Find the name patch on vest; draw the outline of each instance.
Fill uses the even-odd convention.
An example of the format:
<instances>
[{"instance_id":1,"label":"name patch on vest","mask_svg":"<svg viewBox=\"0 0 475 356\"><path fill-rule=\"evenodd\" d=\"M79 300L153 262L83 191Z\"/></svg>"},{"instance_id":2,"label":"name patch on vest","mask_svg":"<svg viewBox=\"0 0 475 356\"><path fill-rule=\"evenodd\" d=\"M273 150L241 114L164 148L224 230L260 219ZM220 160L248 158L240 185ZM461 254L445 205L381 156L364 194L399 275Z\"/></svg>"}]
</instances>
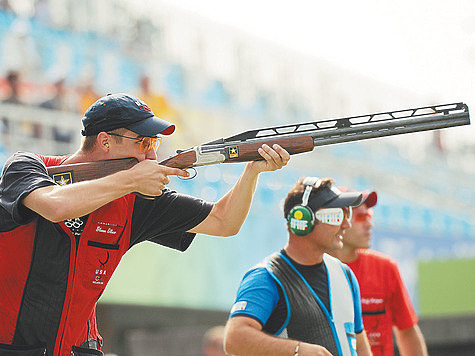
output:
<instances>
[{"instance_id":1,"label":"name patch on vest","mask_svg":"<svg viewBox=\"0 0 475 356\"><path fill-rule=\"evenodd\" d=\"M97 222L97 224L95 230L96 232L106 234L113 235L117 235L117 234L122 228L121 226L114 224L103 222Z\"/></svg>"}]
</instances>

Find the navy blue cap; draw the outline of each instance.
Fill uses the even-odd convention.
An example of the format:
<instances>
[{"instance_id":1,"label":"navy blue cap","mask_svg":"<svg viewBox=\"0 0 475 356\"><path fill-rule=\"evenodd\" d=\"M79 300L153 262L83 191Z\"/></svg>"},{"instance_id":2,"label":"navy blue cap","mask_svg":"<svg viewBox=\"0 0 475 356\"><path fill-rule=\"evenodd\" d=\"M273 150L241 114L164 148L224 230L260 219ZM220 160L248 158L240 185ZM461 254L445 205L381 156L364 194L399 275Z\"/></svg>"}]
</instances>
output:
<instances>
[{"instance_id":1,"label":"navy blue cap","mask_svg":"<svg viewBox=\"0 0 475 356\"><path fill-rule=\"evenodd\" d=\"M354 191L350 192L343 192L334 186L330 188L326 187L321 189L312 197L308 203L308 206L315 212L322 208L336 208L351 207L355 207L361 204L363 199L363 194L359 192Z\"/></svg>"},{"instance_id":2,"label":"navy blue cap","mask_svg":"<svg viewBox=\"0 0 475 356\"><path fill-rule=\"evenodd\" d=\"M120 128L125 128L134 132L142 136L152 137L158 134L167 135L172 134L175 129L174 125L166 121L155 116L147 104L137 97L128 94L120 93L115 94L110 94L99 99L87 109L82 119L82 123L84 128L80 133L84 136L91 136L96 135L101 132L108 132Z\"/></svg>"}]
</instances>

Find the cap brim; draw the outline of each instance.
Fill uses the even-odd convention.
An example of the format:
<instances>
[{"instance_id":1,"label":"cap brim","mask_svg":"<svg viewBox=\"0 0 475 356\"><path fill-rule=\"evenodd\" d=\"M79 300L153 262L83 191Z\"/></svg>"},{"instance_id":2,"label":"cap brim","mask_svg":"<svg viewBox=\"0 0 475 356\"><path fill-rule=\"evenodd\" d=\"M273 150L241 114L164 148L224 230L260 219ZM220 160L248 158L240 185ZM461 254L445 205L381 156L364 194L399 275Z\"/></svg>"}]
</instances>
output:
<instances>
[{"instance_id":1,"label":"cap brim","mask_svg":"<svg viewBox=\"0 0 475 356\"><path fill-rule=\"evenodd\" d=\"M352 206L350 207L355 207L361 204L363 200L363 194L359 192L342 192L337 198L322 206L321 208L340 208L347 207Z\"/></svg>"},{"instance_id":2,"label":"cap brim","mask_svg":"<svg viewBox=\"0 0 475 356\"><path fill-rule=\"evenodd\" d=\"M365 204L369 209L377 204L377 193L374 191L368 192L370 191L364 191L363 193L363 197L362 204Z\"/></svg>"},{"instance_id":3,"label":"cap brim","mask_svg":"<svg viewBox=\"0 0 475 356\"><path fill-rule=\"evenodd\" d=\"M175 125L168 122L155 116L151 116L153 117L148 118L137 123L131 125L126 128L142 136L149 136L147 137L155 136L159 134L168 135L172 134L175 130Z\"/></svg>"}]
</instances>

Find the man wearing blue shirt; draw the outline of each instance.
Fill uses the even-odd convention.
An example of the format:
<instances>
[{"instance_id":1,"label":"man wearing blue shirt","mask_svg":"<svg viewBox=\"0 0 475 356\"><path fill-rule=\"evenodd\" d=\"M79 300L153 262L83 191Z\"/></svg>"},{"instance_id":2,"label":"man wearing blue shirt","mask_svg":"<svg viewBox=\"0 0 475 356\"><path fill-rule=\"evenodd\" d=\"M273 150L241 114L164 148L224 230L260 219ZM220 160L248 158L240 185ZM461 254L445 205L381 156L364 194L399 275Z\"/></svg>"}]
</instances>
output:
<instances>
[{"instance_id":1,"label":"man wearing blue shirt","mask_svg":"<svg viewBox=\"0 0 475 356\"><path fill-rule=\"evenodd\" d=\"M226 328L224 344L227 354L240 355L306 356L311 355L371 355L370 347L363 326L358 282L349 268L326 253L342 248L342 235L345 229L350 228L351 207L360 205L362 198L361 192L347 192L343 193L333 186L333 180L307 177L299 180L288 193L284 205L284 215L287 221L288 243L281 251L270 256L246 273L240 285Z\"/></svg>"}]
</instances>

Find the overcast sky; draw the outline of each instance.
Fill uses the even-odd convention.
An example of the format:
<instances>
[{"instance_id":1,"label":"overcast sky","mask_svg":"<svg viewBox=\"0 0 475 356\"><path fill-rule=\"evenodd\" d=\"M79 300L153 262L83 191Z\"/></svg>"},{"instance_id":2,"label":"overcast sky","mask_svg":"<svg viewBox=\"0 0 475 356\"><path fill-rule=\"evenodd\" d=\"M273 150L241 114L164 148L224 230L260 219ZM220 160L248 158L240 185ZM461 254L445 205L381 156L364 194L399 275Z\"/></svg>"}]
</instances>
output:
<instances>
[{"instance_id":1,"label":"overcast sky","mask_svg":"<svg viewBox=\"0 0 475 356\"><path fill-rule=\"evenodd\" d=\"M340 65L377 78L390 81L401 86L414 88L420 86L420 90L462 96L466 90L472 90L472 81L465 80L464 76L474 79L475 61L475 0L441 0L345 0L333 1L309 0L275 1L253 0L225 1L207 0L157 0L157 2L179 7L216 22L226 24L257 37L264 38L280 45L330 60ZM443 88L437 88L437 83L443 83Z\"/></svg>"}]
</instances>

